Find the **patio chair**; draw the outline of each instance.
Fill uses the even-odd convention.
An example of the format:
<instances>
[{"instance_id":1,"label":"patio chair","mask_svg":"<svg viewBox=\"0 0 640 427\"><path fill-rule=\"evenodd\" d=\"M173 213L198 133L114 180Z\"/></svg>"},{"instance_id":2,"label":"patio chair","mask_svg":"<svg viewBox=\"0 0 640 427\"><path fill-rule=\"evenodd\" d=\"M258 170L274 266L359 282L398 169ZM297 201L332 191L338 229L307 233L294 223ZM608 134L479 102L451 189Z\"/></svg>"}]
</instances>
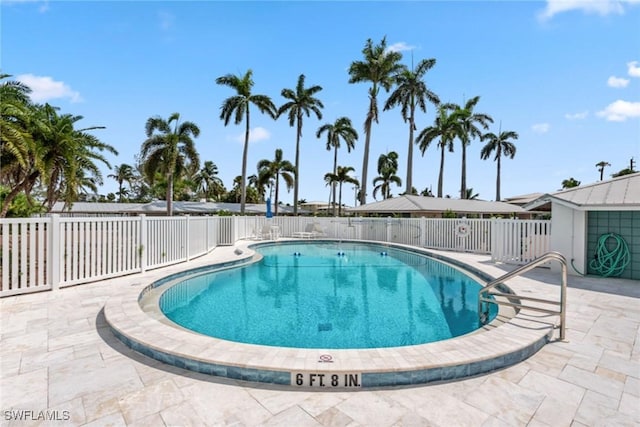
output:
<instances>
[{"instance_id":1,"label":"patio chair","mask_svg":"<svg viewBox=\"0 0 640 427\"><path fill-rule=\"evenodd\" d=\"M271 239L272 239L272 228L270 224L266 223L264 224L263 224L261 228L256 231L255 238L256 240Z\"/></svg>"},{"instance_id":2,"label":"patio chair","mask_svg":"<svg viewBox=\"0 0 640 427\"><path fill-rule=\"evenodd\" d=\"M310 223L305 226L305 231L292 232L292 237L299 238L304 238L309 239L324 236L325 234L321 227L316 223Z\"/></svg>"}]
</instances>

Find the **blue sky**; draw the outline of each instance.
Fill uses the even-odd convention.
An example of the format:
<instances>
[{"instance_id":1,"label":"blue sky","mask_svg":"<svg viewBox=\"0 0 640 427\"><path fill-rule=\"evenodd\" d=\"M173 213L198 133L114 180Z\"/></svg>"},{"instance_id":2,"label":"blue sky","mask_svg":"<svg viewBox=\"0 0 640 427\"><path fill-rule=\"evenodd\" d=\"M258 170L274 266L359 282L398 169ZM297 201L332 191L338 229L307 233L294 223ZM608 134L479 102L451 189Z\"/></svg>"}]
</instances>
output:
<instances>
[{"instance_id":1,"label":"blue sky","mask_svg":"<svg viewBox=\"0 0 640 427\"><path fill-rule=\"evenodd\" d=\"M367 37L377 42L386 35L388 44L404 53L403 63L434 57L437 63L426 75L427 85L445 102L461 103L473 96L482 96L475 111L487 113L496 120L490 131L511 130L518 132L516 158L502 162L502 198L533 192L554 192L565 178L573 177L587 184L599 179L595 163L605 160L612 164L605 176L629 166L629 158L640 159L640 1L589 0L506 2L463 1L453 2L324 2L94 1L78 2L2 1L1 32L2 40L1 69L33 87L33 100L60 106L63 112L85 116L79 125L107 127L95 134L120 152L109 158L112 164L132 163L145 138L144 125L148 117L179 112L183 120L194 121L202 131L196 143L202 161L214 160L228 189L241 170L243 125L225 127L219 116L221 102L234 93L228 88L215 85L215 78L229 73L240 74L253 69L256 93L269 95L278 106L285 102L280 93L283 88L295 88L299 74L306 74L306 84L324 87L318 94L325 106L321 122L314 117L305 119L301 144L300 198L324 201L330 196L322 177L332 169L333 156L315 136L316 128L341 116L350 117L361 136L354 151L339 150L339 164L352 166L361 174L364 139L363 124L368 105L367 84L349 84L348 66L359 58ZM252 140L249 150L249 175L261 158L273 159L275 148L283 148L285 159L295 160L295 132L283 117L277 122L255 111L252 116ZM394 150L400 154L399 177L405 178L408 129L397 109L383 112L372 132L369 172L369 201L378 155ZM487 201L495 198L496 162L479 160L482 143L475 140L468 150L467 185ZM418 149L414 153L414 186L419 190L438 187L439 153L434 144L422 157ZM460 146L457 140L454 153L446 153L443 192L457 198L460 184ZM416 118L418 131L434 123L434 107ZM105 169L104 193L116 191L117 185ZM353 189L345 188L344 202L353 205ZM280 195L285 204L293 200L293 191ZM381 92L379 102L382 107L388 94Z\"/></svg>"}]
</instances>

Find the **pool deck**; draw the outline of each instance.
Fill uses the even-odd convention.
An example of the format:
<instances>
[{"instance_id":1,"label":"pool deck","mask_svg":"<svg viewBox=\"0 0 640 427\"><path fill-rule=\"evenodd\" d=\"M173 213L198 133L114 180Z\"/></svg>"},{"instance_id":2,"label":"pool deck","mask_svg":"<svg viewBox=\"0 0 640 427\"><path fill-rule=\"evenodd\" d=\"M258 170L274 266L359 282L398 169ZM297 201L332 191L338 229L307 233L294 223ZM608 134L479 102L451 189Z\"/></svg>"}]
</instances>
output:
<instances>
[{"instance_id":1,"label":"pool deck","mask_svg":"<svg viewBox=\"0 0 640 427\"><path fill-rule=\"evenodd\" d=\"M0 425L49 425L40 421L15 421L16 411L34 411L23 415L37 417L41 410L68 420L51 425L123 425L150 426L199 425L392 426L396 425L463 426L551 426L640 425L640 282L616 279L569 277L567 316L567 341L549 343L531 357L508 368L462 380L417 386L355 391L320 392L266 384L255 384L202 374L167 365L133 351L114 337L106 323L103 308L110 298L140 290L153 281L172 273L210 263L237 259L233 247L221 247L206 256L189 263L129 276L59 290L0 299ZM537 268L525 276L507 282L517 292L555 297L559 294L559 275ZM467 263L493 276L498 276L514 267L491 263L488 256L437 252Z\"/></svg>"}]
</instances>

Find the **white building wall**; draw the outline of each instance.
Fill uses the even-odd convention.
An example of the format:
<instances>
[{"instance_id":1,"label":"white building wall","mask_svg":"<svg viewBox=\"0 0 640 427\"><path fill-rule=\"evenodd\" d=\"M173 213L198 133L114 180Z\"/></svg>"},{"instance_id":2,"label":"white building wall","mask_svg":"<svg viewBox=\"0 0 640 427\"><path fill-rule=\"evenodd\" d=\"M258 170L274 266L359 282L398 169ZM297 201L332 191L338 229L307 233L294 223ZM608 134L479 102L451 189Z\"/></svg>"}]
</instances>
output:
<instances>
[{"instance_id":1,"label":"white building wall","mask_svg":"<svg viewBox=\"0 0 640 427\"><path fill-rule=\"evenodd\" d=\"M554 202L552 208L550 250L559 252L566 257L568 265L568 273L572 275L579 275L571 265L572 260L576 269L582 273L586 272L585 258L586 248L586 212L574 209ZM557 263L553 263L551 267L553 271L560 271L560 267Z\"/></svg>"}]
</instances>

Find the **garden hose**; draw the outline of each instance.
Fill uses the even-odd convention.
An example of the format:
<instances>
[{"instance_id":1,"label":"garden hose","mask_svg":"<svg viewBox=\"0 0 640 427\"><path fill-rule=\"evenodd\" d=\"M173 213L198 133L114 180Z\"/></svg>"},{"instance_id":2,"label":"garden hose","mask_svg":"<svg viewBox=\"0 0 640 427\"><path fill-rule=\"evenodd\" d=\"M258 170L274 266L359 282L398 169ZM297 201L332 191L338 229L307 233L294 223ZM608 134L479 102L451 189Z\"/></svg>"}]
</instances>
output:
<instances>
[{"instance_id":1,"label":"garden hose","mask_svg":"<svg viewBox=\"0 0 640 427\"><path fill-rule=\"evenodd\" d=\"M600 236L597 243L596 248L595 258L589 262L589 267L599 275L605 277L619 277L630 262L630 254L628 246L625 240L620 235L613 233L608 233ZM612 238L615 244L611 251L607 246L607 241Z\"/></svg>"}]
</instances>

